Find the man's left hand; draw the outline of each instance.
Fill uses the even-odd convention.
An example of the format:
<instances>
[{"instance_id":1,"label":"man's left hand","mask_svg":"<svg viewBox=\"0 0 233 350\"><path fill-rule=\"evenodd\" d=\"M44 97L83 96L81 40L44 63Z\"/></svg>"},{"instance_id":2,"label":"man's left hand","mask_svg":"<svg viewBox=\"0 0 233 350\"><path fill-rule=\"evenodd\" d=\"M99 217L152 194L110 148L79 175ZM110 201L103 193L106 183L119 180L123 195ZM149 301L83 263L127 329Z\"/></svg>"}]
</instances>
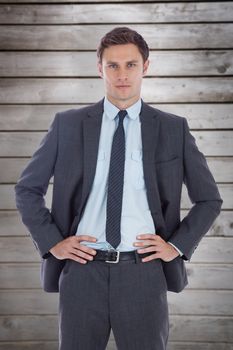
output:
<instances>
[{"instance_id":1,"label":"man's left hand","mask_svg":"<svg viewBox=\"0 0 233 350\"><path fill-rule=\"evenodd\" d=\"M150 255L142 259L143 262L146 262L159 258L166 262L172 261L174 259L178 256L179 256L179 252L171 245L162 239L159 235L151 234L141 234L136 237L139 240L143 240L140 242L134 242L134 246L139 247L144 247L137 250L140 255L140 253L155 252Z\"/></svg>"}]
</instances>

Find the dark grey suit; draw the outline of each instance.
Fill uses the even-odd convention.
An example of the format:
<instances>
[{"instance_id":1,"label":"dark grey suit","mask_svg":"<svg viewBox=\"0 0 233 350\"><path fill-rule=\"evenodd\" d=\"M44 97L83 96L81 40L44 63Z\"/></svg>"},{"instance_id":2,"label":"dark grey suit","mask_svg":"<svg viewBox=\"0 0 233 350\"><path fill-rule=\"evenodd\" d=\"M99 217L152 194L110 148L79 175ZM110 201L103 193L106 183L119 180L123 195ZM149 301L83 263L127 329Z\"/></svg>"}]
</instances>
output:
<instances>
[{"instance_id":1,"label":"dark grey suit","mask_svg":"<svg viewBox=\"0 0 233 350\"><path fill-rule=\"evenodd\" d=\"M41 142L40 146L23 172L15 188L17 206L37 248L42 258L41 278L44 290L48 292L58 292L60 274L65 262L57 259L48 252L50 248L66 237L75 233L90 192L95 173L104 99L90 106L57 113L47 133ZM187 278L184 260L189 260L202 237L209 229L220 212L222 201L214 179L208 167L204 156L197 148L194 137L190 133L186 118L163 112L150 106L143 101L140 117L141 121L144 178L146 186L148 202L157 233L165 240L175 244L184 254L183 259L179 256L170 262L162 262L168 290L176 292L180 292L187 284ZM183 181L187 187L189 196L194 205L184 219L180 222L180 207L181 191ZM54 174L53 195L51 213L45 206L43 197L46 193L49 181Z\"/></svg>"}]
</instances>

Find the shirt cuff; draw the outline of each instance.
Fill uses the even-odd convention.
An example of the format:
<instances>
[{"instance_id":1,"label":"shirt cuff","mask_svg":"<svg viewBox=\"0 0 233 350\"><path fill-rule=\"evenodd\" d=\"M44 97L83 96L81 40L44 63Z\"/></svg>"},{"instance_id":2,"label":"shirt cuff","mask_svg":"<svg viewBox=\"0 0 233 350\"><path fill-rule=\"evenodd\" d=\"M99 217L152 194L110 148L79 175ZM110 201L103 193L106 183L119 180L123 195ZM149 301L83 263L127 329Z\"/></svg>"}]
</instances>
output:
<instances>
[{"instance_id":1,"label":"shirt cuff","mask_svg":"<svg viewBox=\"0 0 233 350\"><path fill-rule=\"evenodd\" d=\"M168 241L167 243L169 243L171 245L179 252L180 256L184 255L183 254L174 244Z\"/></svg>"}]
</instances>

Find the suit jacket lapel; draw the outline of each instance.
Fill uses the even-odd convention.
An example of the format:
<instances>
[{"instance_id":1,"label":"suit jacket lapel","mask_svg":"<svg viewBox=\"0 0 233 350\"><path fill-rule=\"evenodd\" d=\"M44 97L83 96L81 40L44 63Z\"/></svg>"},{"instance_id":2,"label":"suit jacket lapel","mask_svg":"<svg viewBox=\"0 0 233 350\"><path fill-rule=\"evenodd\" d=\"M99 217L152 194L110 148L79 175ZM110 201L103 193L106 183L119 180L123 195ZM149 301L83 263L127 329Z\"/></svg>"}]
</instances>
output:
<instances>
[{"instance_id":1,"label":"suit jacket lapel","mask_svg":"<svg viewBox=\"0 0 233 350\"><path fill-rule=\"evenodd\" d=\"M158 187L155 164L156 155L159 137L160 119L157 114L156 110L147 104L142 101L142 107L140 115L141 123L142 144L143 158L143 164L144 178L147 191L147 197L149 206L154 222L156 229L156 233L160 235L162 238L166 239L166 227L161 207L161 202Z\"/></svg>"},{"instance_id":2,"label":"suit jacket lapel","mask_svg":"<svg viewBox=\"0 0 233 350\"><path fill-rule=\"evenodd\" d=\"M97 161L98 151L98 147L99 143L103 111L103 106L104 98L99 101L89 108L87 118L83 120L83 125L84 151L84 165L82 197L80 208L80 213L85 205L85 203L90 192L91 188L94 178Z\"/></svg>"}]
</instances>

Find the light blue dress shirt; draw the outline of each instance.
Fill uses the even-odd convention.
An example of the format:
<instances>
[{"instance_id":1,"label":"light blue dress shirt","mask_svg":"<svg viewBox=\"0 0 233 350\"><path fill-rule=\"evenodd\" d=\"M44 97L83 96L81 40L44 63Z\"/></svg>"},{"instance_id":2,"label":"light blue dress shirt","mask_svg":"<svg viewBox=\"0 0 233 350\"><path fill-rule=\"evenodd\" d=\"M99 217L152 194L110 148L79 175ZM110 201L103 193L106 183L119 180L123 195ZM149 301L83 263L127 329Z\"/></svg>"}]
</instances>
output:
<instances>
[{"instance_id":1,"label":"light blue dress shirt","mask_svg":"<svg viewBox=\"0 0 233 350\"><path fill-rule=\"evenodd\" d=\"M139 115L142 103L141 98L127 109L127 114L124 120L124 125L126 145L124 181L122 205L121 230L121 241L116 250L123 251L130 251L139 249L132 244L137 241L136 236L141 233L156 233L154 224L148 204L143 172L141 126ZM93 248L103 250L114 249L106 240L105 226L106 224L106 210L107 194L108 176L113 135L117 127L119 117L117 116L119 109L108 100L105 95L104 102L104 110L102 120L99 145L96 171L92 187L82 216L77 229L76 235L90 235L96 237L97 241L94 243L87 241L82 241L81 243Z\"/></svg>"}]
</instances>

